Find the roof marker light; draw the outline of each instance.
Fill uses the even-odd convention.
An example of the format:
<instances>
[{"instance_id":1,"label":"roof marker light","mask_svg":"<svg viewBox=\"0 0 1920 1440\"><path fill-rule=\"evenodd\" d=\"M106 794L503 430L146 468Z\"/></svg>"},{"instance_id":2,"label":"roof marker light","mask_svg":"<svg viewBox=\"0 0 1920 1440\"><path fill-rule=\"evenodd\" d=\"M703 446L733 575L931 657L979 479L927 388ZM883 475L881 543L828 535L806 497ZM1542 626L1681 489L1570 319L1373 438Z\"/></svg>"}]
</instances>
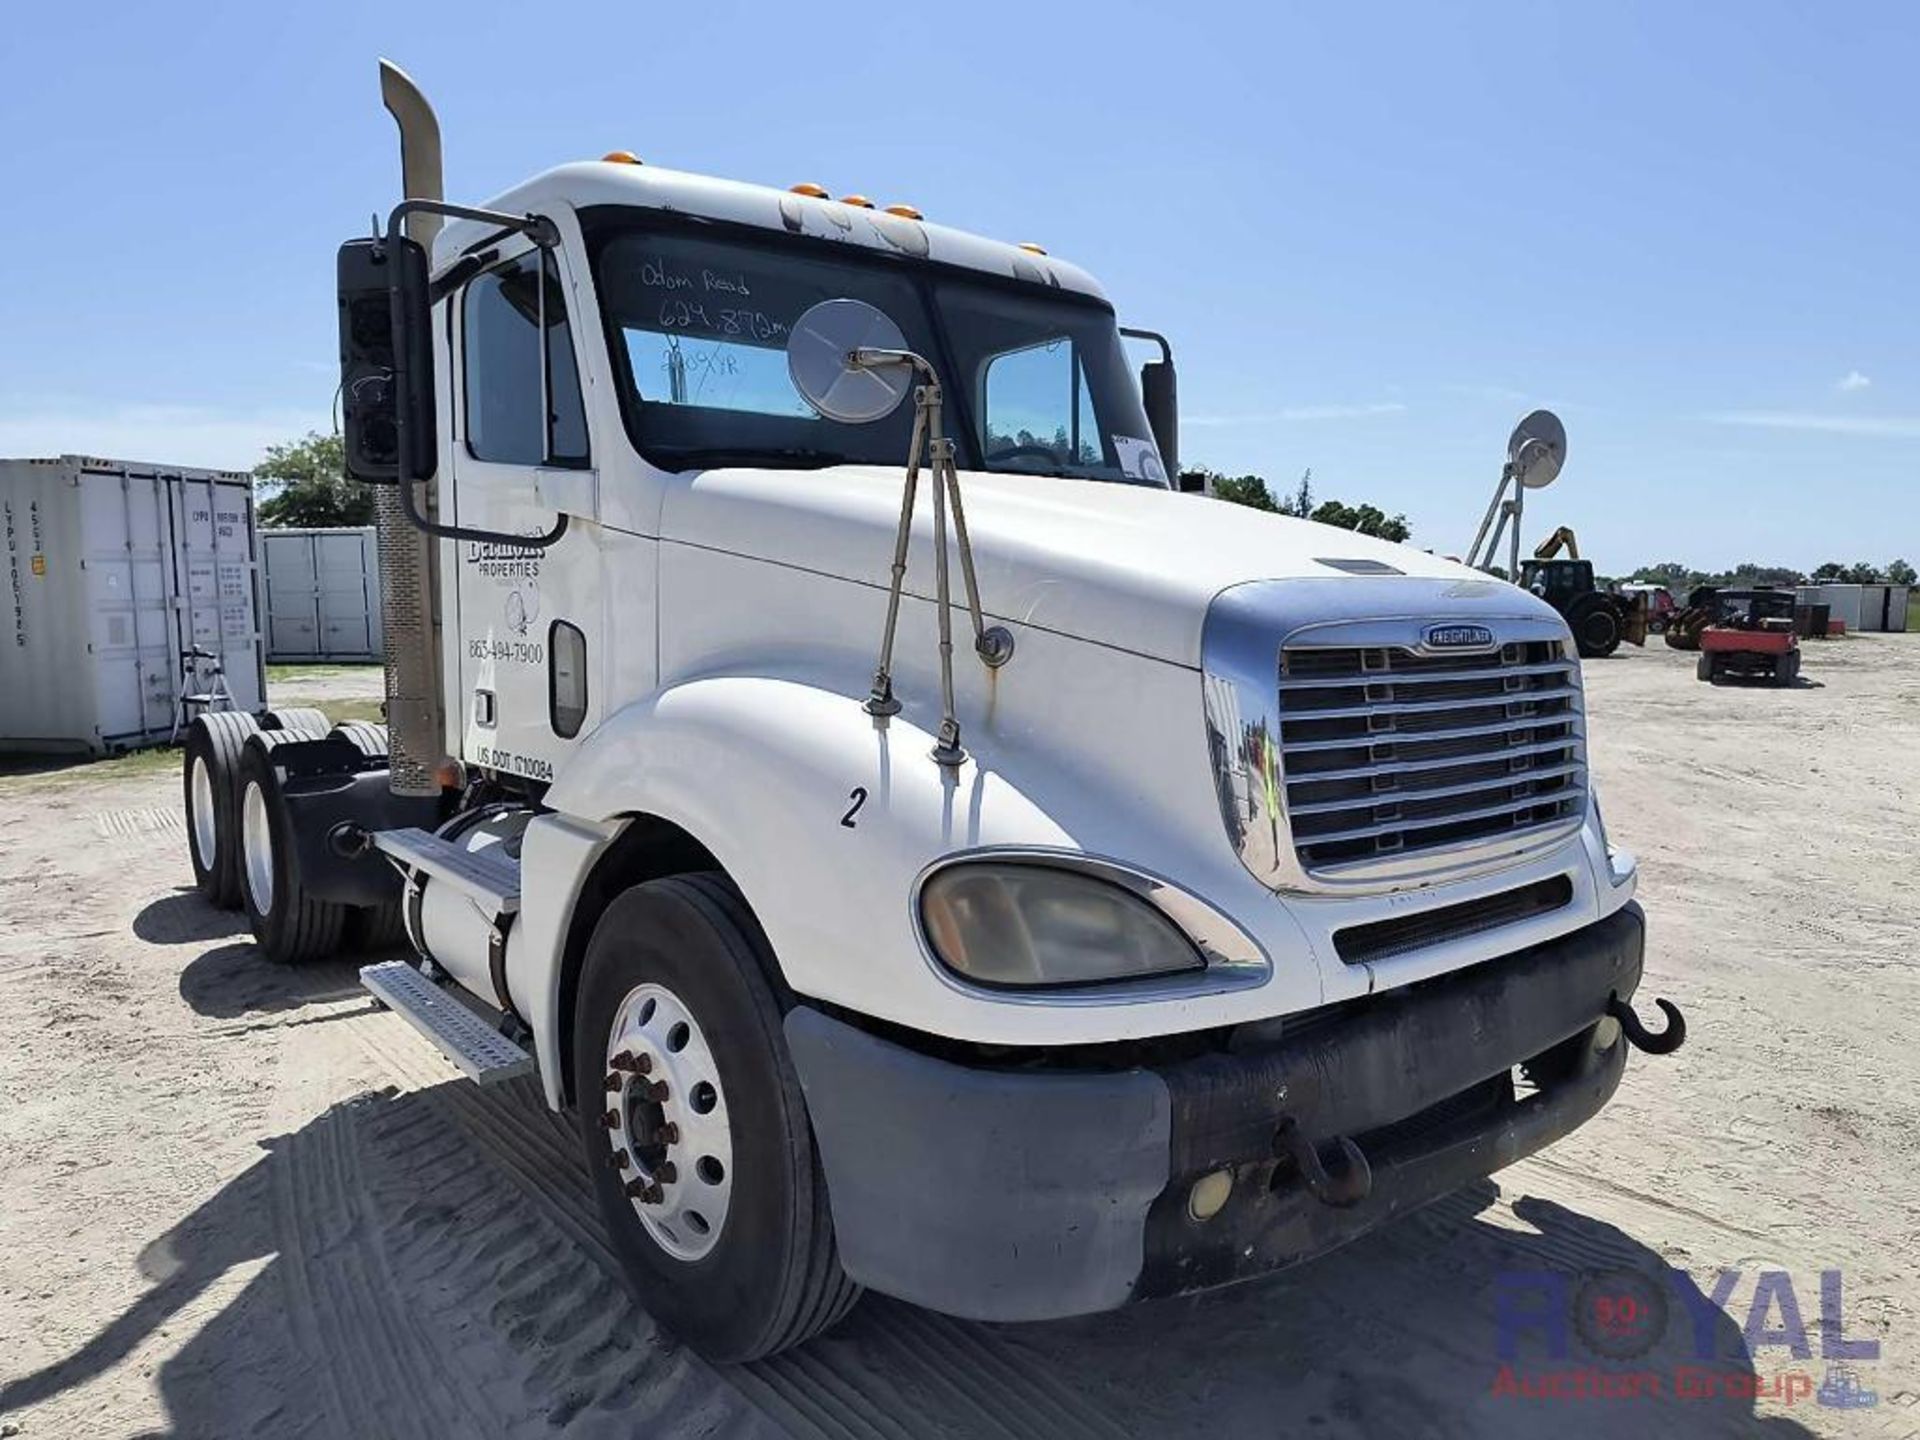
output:
<instances>
[{"instance_id":1,"label":"roof marker light","mask_svg":"<svg viewBox=\"0 0 1920 1440\"><path fill-rule=\"evenodd\" d=\"M634 165L639 165L643 164L640 158L632 152L624 150L610 151L602 157L603 163L612 163Z\"/></svg>"},{"instance_id":2,"label":"roof marker light","mask_svg":"<svg viewBox=\"0 0 1920 1440\"><path fill-rule=\"evenodd\" d=\"M860 208L871 209L875 208L873 202L863 195L855 193L841 197L841 203Z\"/></svg>"},{"instance_id":3,"label":"roof marker light","mask_svg":"<svg viewBox=\"0 0 1920 1440\"><path fill-rule=\"evenodd\" d=\"M1048 253L1045 248L1033 242L1019 242L1018 249L1037 255L1044 256Z\"/></svg>"},{"instance_id":4,"label":"roof marker light","mask_svg":"<svg viewBox=\"0 0 1920 1440\"><path fill-rule=\"evenodd\" d=\"M802 182L789 187L789 192L811 198L830 198L830 192L823 186L808 182Z\"/></svg>"},{"instance_id":5,"label":"roof marker light","mask_svg":"<svg viewBox=\"0 0 1920 1440\"><path fill-rule=\"evenodd\" d=\"M907 219L918 221L925 219L922 212L912 205L906 204L895 204L885 207L885 213Z\"/></svg>"}]
</instances>

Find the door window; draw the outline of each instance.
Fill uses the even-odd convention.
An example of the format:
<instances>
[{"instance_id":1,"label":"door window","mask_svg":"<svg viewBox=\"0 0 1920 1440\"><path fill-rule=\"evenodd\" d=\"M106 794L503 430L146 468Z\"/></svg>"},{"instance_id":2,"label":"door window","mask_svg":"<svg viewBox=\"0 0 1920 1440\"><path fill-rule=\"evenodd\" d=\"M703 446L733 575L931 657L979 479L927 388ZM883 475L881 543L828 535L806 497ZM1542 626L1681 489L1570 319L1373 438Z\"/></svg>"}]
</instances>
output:
<instances>
[{"instance_id":1,"label":"door window","mask_svg":"<svg viewBox=\"0 0 1920 1440\"><path fill-rule=\"evenodd\" d=\"M1042 467L1099 465L1103 457L1090 389L1071 339L1061 336L994 356L985 368L984 451L989 468L1036 463Z\"/></svg>"},{"instance_id":2,"label":"door window","mask_svg":"<svg viewBox=\"0 0 1920 1440\"><path fill-rule=\"evenodd\" d=\"M550 257L537 249L477 277L465 290L463 306L465 420L467 449L477 459L517 465L584 466L588 451L583 403L563 294Z\"/></svg>"}]
</instances>

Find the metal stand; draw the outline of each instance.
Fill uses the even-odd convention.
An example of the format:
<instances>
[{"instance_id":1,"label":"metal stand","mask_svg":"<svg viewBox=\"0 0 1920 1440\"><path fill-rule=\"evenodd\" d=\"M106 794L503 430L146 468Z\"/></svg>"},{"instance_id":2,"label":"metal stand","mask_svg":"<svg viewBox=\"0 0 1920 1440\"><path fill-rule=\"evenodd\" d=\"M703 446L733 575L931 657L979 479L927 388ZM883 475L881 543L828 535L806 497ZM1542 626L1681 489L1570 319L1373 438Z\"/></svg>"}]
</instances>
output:
<instances>
[{"instance_id":1,"label":"metal stand","mask_svg":"<svg viewBox=\"0 0 1920 1440\"><path fill-rule=\"evenodd\" d=\"M235 709L237 705L225 679L223 664L218 656L196 646L181 652L181 679L168 744L176 743L181 729L191 724L197 715ZM189 692L188 686L198 681L198 666L203 662L210 664L212 675L210 684L205 691Z\"/></svg>"},{"instance_id":2,"label":"metal stand","mask_svg":"<svg viewBox=\"0 0 1920 1440\"><path fill-rule=\"evenodd\" d=\"M989 632L984 625L976 576L954 462L953 441L943 433L942 387L928 362L907 351L859 350L853 357L860 366L911 365L925 378L914 393L916 411L890 581L887 618L866 710L877 718L898 714L902 706L893 692L891 666L922 463L930 465L933 492L936 587L943 717L932 756L942 766L957 767L967 760L956 715L952 662L951 590L946 520L950 506L977 655L989 666L998 667L1012 655L1012 635L1000 626Z\"/></svg>"}]
</instances>

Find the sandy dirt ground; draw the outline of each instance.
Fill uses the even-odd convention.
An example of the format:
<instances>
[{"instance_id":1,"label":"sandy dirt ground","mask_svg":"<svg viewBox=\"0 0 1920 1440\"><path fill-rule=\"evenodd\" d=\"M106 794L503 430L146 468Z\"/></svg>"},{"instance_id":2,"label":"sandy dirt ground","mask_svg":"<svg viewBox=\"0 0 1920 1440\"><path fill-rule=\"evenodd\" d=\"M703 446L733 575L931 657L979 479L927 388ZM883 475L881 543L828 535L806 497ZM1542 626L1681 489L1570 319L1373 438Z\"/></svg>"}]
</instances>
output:
<instances>
[{"instance_id":1,"label":"sandy dirt ground","mask_svg":"<svg viewBox=\"0 0 1920 1440\"><path fill-rule=\"evenodd\" d=\"M1686 1006L1693 1038L1677 1058L1636 1058L1614 1105L1566 1143L1316 1264L1225 1292L1047 1326L969 1325L870 1296L839 1331L801 1352L751 1367L711 1368L659 1331L618 1278L568 1133L526 1085L476 1089L355 987L358 956L289 971L256 956L241 919L206 908L190 888L175 766L154 761L0 777L0 1184L0 1435L61 1436L519 1437L541 1435L991 1437L1920 1435L1920 977L1914 948L1920 821L1920 636L1860 637L1809 650L1805 685L1788 691L1705 686L1664 646L1588 665L1593 757L1614 838L1640 853L1651 933L1647 989ZM1579 1336L1558 1355L1577 1286L1618 1301L1659 1294L1666 1322L1633 1329L1646 1353L1599 1361ZM1848 1375L1878 1404L1838 1409L1797 1390ZM1654 1377L1633 1397L1590 1395L1593 1370ZM1838 1272L1838 1292L1823 1334L1821 1272ZM1503 1394L1510 1379L1558 1388L1548 1399ZM1865 1342L1880 1354L1836 1364L1839 1346Z\"/></svg>"}]
</instances>

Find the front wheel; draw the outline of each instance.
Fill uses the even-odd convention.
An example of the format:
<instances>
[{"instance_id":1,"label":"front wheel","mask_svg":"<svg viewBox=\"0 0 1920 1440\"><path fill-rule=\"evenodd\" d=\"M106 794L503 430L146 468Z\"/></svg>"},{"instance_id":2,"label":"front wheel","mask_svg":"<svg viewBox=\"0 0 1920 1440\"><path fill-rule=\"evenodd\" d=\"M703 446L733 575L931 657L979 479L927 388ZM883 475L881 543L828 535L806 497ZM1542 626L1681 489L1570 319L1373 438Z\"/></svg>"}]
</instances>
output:
<instances>
[{"instance_id":1,"label":"front wheel","mask_svg":"<svg viewBox=\"0 0 1920 1440\"><path fill-rule=\"evenodd\" d=\"M585 958L575 1013L573 1074L582 1141L609 1237L644 1306L709 1360L738 1361L765 1356L801 1343L845 1316L861 1292L839 1267L827 1195L799 1083L788 1055L781 1019L790 1004L767 942L737 889L719 874L703 873L647 881L615 899L598 922Z\"/></svg>"}]
</instances>

